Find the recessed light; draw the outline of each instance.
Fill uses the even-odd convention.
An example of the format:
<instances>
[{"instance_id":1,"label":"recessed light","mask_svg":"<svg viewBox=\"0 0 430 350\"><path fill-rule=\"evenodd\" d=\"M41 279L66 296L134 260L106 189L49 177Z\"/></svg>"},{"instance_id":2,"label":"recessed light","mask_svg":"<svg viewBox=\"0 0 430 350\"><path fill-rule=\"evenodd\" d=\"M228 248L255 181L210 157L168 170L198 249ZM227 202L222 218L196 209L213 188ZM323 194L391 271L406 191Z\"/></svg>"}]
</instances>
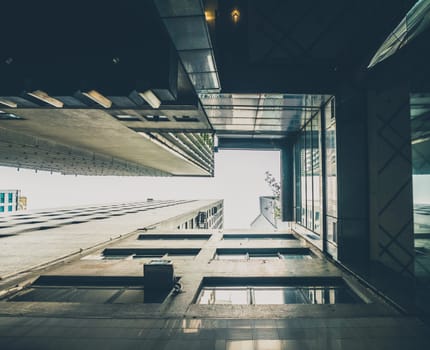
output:
<instances>
[{"instance_id":1,"label":"recessed light","mask_svg":"<svg viewBox=\"0 0 430 350\"><path fill-rule=\"evenodd\" d=\"M139 93L139 96L143 98L152 108L157 109L160 107L161 103L160 99L151 91L153 90L146 90L145 92Z\"/></svg>"},{"instance_id":2,"label":"recessed light","mask_svg":"<svg viewBox=\"0 0 430 350\"><path fill-rule=\"evenodd\" d=\"M112 101L107 98L100 93L95 90L93 90L86 92L82 92L82 95L105 108L110 108L112 105Z\"/></svg>"},{"instance_id":3,"label":"recessed light","mask_svg":"<svg viewBox=\"0 0 430 350\"><path fill-rule=\"evenodd\" d=\"M58 108L62 108L64 104L63 103L63 102L50 96L45 92L40 90L36 90L32 92L29 92L26 94L32 97L45 103Z\"/></svg>"},{"instance_id":4,"label":"recessed light","mask_svg":"<svg viewBox=\"0 0 430 350\"><path fill-rule=\"evenodd\" d=\"M0 98L0 104L4 105L4 106L12 108L16 108L17 107L17 103L14 102L3 98Z\"/></svg>"}]
</instances>

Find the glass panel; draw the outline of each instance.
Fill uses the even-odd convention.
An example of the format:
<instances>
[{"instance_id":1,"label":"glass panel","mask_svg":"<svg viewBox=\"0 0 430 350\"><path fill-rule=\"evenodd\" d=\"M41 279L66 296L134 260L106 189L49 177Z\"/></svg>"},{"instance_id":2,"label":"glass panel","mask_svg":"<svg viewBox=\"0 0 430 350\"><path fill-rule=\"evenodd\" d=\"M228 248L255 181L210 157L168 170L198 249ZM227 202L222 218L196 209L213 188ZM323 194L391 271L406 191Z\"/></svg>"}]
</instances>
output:
<instances>
[{"instance_id":1,"label":"glass panel","mask_svg":"<svg viewBox=\"0 0 430 350\"><path fill-rule=\"evenodd\" d=\"M293 287L286 287L277 289L261 288L254 288L254 303L257 304L302 304L306 303L306 299L304 297L297 288Z\"/></svg>"},{"instance_id":2,"label":"glass panel","mask_svg":"<svg viewBox=\"0 0 430 350\"><path fill-rule=\"evenodd\" d=\"M342 287L305 287L300 289L311 304L336 304L345 303L352 304L360 302L360 301L348 288Z\"/></svg>"},{"instance_id":3,"label":"glass panel","mask_svg":"<svg viewBox=\"0 0 430 350\"><path fill-rule=\"evenodd\" d=\"M301 160L301 138L299 138L295 146L295 164L294 169L295 173L294 177L295 177L295 218L296 222L300 223L302 222L301 211L302 206L301 197L301 166L300 168Z\"/></svg>"},{"instance_id":4,"label":"glass panel","mask_svg":"<svg viewBox=\"0 0 430 350\"><path fill-rule=\"evenodd\" d=\"M283 289L254 289L254 304L262 305L265 304L285 304L284 291Z\"/></svg>"},{"instance_id":5,"label":"glass panel","mask_svg":"<svg viewBox=\"0 0 430 350\"><path fill-rule=\"evenodd\" d=\"M311 256L307 254L281 254L281 256L283 259L290 260L290 259L295 260L307 259L311 259Z\"/></svg>"},{"instance_id":6,"label":"glass panel","mask_svg":"<svg viewBox=\"0 0 430 350\"><path fill-rule=\"evenodd\" d=\"M118 289L110 289L88 288L78 288L73 292L68 299L62 301L69 302L92 303L104 303L108 301L114 294L118 292Z\"/></svg>"},{"instance_id":7,"label":"glass panel","mask_svg":"<svg viewBox=\"0 0 430 350\"><path fill-rule=\"evenodd\" d=\"M415 253L415 274L417 283L420 287L417 292L416 303L424 309L430 294L430 186L430 93L426 92L412 94L410 100L411 106L411 134L413 198L413 228Z\"/></svg>"},{"instance_id":8,"label":"glass panel","mask_svg":"<svg viewBox=\"0 0 430 350\"><path fill-rule=\"evenodd\" d=\"M193 254L188 254L172 253L167 254L168 258L172 258L176 260L181 259L183 259L190 260L195 258L195 255Z\"/></svg>"},{"instance_id":9,"label":"glass panel","mask_svg":"<svg viewBox=\"0 0 430 350\"><path fill-rule=\"evenodd\" d=\"M226 289L208 288L204 288L201 293L199 301L199 304L248 304L248 292L246 288L236 289Z\"/></svg>"},{"instance_id":10,"label":"glass panel","mask_svg":"<svg viewBox=\"0 0 430 350\"><path fill-rule=\"evenodd\" d=\"M321 233L320 215L321 211L321 176L320 153L320 112L312 120L312 158L313 178L312 182L313 190L313 231L318 234Z\"/></svg>"},{"instance_id":11,"label":"glass panel","mask_svg":"<svg viewBox=\"0 0 430 350\"><path fill-rule=\"evenodd\" d=\"M134 256L133 254L133 259L142 259L151 258L158 259L163 257L165 255L163 254L135 254Z\"/></svg>"},{"instance_id":12,"label":"glass panel","mask_svg":"<svg viewBox=\"0 0 430 350\"><path fill-rule=\"evenodd\" d=\"M252 260L257 260L262 259L266 260L271 259L279 259L279 257L277 253L260 254L258 253L250 253L249 255L249 259Z\"/></svg>"},{"instance_id":13,"label":"glass panel","mask_svg":"<svg viewBox=\"0 0 430 350\"><path fill-rule=\"evenodd\" d=\"M300 181L301 189L300 187L301 195L300 193L301 203L301 219L300 221L302 225L306 226L306 213L307 209L306 192L306 184L307 186L306 179L306 142L305 133L303 132L300 138L301 149L300 150L300 175L301 179Z\"/></svg>"},{"instance_id":14,"label":"glass panel","mask_svg":"<svg viewBox=\"0 0 430 350\"><path fill-rule=\"evenodd\" d=\"M201 49L209 48L210 47L208 39L204 17L182 18L180 17L176 18L162 19L178 51L184 50Z\"/></svg>"},{"instance_id":15,"label":"glass panel","mask_svg":"<svg viewBox=\"0 0 430 350\"><path fill-rule=\"evenodd\" d=\"M325 148L326 155L325 153L326 180L325 178L326 188L325 198L326 204L326 221L327 225L326 229L328 241L335 243L337 242L337 175L336 152L336 128L334 98L325 107Z\"/></svg>"},{"instance_id":16,"label":"glass panel","mask_svg":"<svg viewBox=\"0 0 430 350\"><path fill-rule=\"evenodd\" d=\"M197 90L198 89L218 89L219 87L217 75L214 71L210 73L197 73L189 74L190 79Z\"/></svg>"},{"instance_id":17,"label":"glass panel","mask_svg":"<svg viewBox=\"0 0 430 350\"><path fill-rule=\"evenodd\" d=\"M113 302L115 304L133 304L144 303L144 290L142 289L127 289L116 298Z\"/></svg>"},{"instance_id":18,"label":"glass panel","mask_svg":"<svg viewBox=\"0 0 430 350\"><path fill-rule=\"evenodd\" d=\"M314 206L313 199L313 167L312 169L313 161L313 152L312 137L313 139L312 130L312 123L308 123L305 128L306 132L306 192L307 212L307 216L306 227L311 230L313 230L313 204Z\"/></svg>"},{"instance_id":19,"label":"glass panel","mask_svg":"<svg viewBox=\"0 0 430 350\"><path fill-rule=\"evenodd\" d=\"M126 258L132 255L103 255L103 260L121 260Z\"/></svg>"},{"instance_id":20,"label":"glass panel","mask_svg":"<svg viewBox=\"0 0 430 350\"><path fill-rule=\"evenodd\" d=\"M219 260L245 260L246 258L246 254L217 254L216 259Z\"/></svg>"},{"instance_id":21,"label":"glass panel","mask_svg":"<svg viewBox=\"0 0 430 350\"><path fill-rule=\"evenodd\" d=\"M185 69L188 73L195 73L204 72L215 71L215 67L210 48L206 50L192 50L179 52L179 56L180 56L184 65Z\"/></svg>"}]
</instances>

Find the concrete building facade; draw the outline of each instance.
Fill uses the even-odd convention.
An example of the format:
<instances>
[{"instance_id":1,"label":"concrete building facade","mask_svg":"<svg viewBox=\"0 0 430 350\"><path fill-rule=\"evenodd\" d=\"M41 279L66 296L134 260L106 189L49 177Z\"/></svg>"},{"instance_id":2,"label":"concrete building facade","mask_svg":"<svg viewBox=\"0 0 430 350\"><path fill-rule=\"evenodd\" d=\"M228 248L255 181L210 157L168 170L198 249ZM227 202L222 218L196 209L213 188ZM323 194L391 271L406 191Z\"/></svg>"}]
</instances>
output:
<instances>
[{"instance_id":1,"label":"concrete building facade","mask_svg":"<svg viewBox=\"0 0 430 350\"><path fill-rule=\"evenodd\" d=\"M3 214L14 212L18 210L21 210L20 200L21 196L21 191L19 190L0 190L0 215Z\"/></svg>"},{"instance_id":2,"label":"concrete building facade","mask_svg":"<svg viewBox=\"0 0 430 350\"><path fill-rule=\"evenodd\" d=\"M0 319L1 345L8 349L48 349L58 347L65 349L104 347L111 348L137 347L148 349L342 349L424 348L429 344L428 329L419 319L405 316L398 308L347 271L324 257L319 250L292 232L279 232L215 230L144 230L140 229L112 242L44 268L4 289L0 303ZM155 280L153 270L148 269L155 264L158 270Z\"/></svg>"},{"instance_id":3,"label":"concrete building facade","mask_svg":"<svg viewBox=\"0 0 430 350\"><path fill-rule=\"evenodd\" d=\"M214 149L276 149L281 151L282 175L282 220L293 223L294 233L313 247L408 314L429 320L430 267L428 233L414 230L413 175L428 176L430 171L429 122L429 55L428 0L304 1L297 2L275 1L154 0L99 6L78 1L65 18L62 11L55 6L10 1L3 9L4 13L22 13L22 26L17 26L15 16L5 16L0 93L0 164L78 174L212 176ZM408 329L402 317L395 334L379 327L376 334L391 334L382 344L370 342L369 347L423 347L424 340L405 335L404 344L396 334ZM258 336L252 330L242 344L230 345L225 336L221 347L259 347ZM327 339L326 348L356 346L339 340L348 337L341 326L334 345ZM370 330L360 333L364 319L352 322L355 334L372 339ZM185 317L186 332L201 334L193 320ZM252 301L257 287L250 283L243 292ZM428 203L415 203L416 213L426 213ZM282 347L284 343L262 343L261 347ZM393 325L397 320L383 319L375 322ZM162 328L178 330L164 319ZM49 40L28 40L30 33ZM187 228L196 224L195 217L187 219ZM151 328L151 334L162 336L166 333ZM178 346L179 338L164 347ZM94 27L101 33L94 40Z\"/></svg>"}]
</instances>

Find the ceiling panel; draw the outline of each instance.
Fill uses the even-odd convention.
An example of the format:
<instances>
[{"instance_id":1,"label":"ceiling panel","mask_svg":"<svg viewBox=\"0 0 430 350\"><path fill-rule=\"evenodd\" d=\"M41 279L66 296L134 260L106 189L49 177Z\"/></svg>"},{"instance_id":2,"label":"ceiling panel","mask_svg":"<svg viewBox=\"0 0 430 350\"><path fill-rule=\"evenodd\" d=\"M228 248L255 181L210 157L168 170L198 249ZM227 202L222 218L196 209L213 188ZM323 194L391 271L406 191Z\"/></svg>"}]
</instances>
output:
<instances>
[{"instance_id":1,"label":"ceiling panel","mask_svg":"<svg viewBox=\"0 0 430 350\"><path fill-rule=\"evenodd\" d=\"M230 131L239 134L244 132L255 135L261 133L268 135L275 134L296 132L301 129L306 122L312 118L329 99L332 96L326 95L275 94L200 94L199 96L208 117L212 125L216 132Z\"/></svg>"}]
</instances>

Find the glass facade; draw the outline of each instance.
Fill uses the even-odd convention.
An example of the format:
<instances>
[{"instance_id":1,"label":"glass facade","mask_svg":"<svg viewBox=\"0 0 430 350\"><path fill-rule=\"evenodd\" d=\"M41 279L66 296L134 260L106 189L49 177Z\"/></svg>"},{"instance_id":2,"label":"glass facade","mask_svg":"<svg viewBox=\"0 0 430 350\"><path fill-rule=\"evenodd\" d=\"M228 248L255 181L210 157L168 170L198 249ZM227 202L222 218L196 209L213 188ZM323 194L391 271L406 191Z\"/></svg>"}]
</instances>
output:
<instances>
[{"instance_id":1,"label":"glass facade","mask_svg":"<svg viewBox=\"0 0 430 350\"><path fill-rule=\"evenodd\" d=\"M349 304L361 303L363 301L346 286L293 286L289 287L281 286L269 286L265 287L255 286L249 286L245 287L204 287L201 292L197 302L198 304L209 305L225 304L244 305L271 305L294 304L338 304L342 303Z\"/></svg>"},{"instance_id":2,"label":"glass facade","mask_svg":"<svg viewBox=\"0 0 430 350\"><path fill-rule=\"evenodd\" d=\"M324 121L325 125L324 129L325 145L325 203L326 211L325 216L326 220L327 248L332 255L336 255L337 235L337 218L338 214L337 205L337 169L336 146L336 130L335 107L334 97L324 108Z\"/></svg>"},{"instance_id":3,"label":"glass facade","mask_svg":"<svg viewBox=\"0 0 430 350\"><path fill-rule=\"evenodd\" d=\"M430 120L429 116L430 110L430 93L421 93L419 94L411 94L410 99L412 162L413 184L414 243L415 251L415 275L420 286L425 288L419 289L423 299L427 299L430 288L429 279L430 281L430 151Z\"/></svg>"},{"instance_id":4,"label":"glass facade","mask_svg":"<svg viewBox=\"0 0 430 350\"><path fill-rule=\"evenodd\" d=\"M337 189L336 138L336 123L334 111L334 98L331 98L306 124L301 130L297 138L294 149L295 189L295 221L307 230L307 234L311 233L310 237L318 240L323 238L323 215L325 215L327 233L325 237L329 251L332 255L336 255L337 229ZM324 214L323 210L324 206L326 210Z\"/></svg>"}]
</instances>

